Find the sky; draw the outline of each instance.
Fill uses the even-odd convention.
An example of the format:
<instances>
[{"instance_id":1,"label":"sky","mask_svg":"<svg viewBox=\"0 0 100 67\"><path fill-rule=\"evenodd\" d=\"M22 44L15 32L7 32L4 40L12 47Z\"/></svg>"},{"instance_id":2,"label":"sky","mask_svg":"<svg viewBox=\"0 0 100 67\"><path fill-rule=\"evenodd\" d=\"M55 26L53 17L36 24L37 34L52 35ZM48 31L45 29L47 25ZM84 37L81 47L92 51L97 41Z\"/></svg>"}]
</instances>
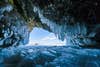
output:
<instances>
[{"instance_id":1,"label":"sky","mask_svg":"<svg viewBox=\"0 0 100 67\"><path fill-rule=\"evenodd\" d=\"M32 46L33 44L33 46L37 44L43 46L41 45L46 46L61 46L65 45L65 41L62 41L57 38L54 34L47 31L41 28L34 28L30 34L29 43L28 42L27 46Z\"/></svg>"}]
</instances>

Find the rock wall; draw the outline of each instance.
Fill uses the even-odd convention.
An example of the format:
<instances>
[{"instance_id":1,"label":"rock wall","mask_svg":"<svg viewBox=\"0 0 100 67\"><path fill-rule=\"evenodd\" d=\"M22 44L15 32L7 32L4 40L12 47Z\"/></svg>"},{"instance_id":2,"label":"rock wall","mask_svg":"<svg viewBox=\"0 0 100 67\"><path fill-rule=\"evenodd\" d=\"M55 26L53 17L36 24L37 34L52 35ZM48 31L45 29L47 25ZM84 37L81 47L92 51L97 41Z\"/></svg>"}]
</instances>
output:
<instances>
[{"instance_id":1,"label":"rock wall","mask_svg":"<svg viewBox=\"0 0 100 67\"><path fill-rule=\"evenodd\" d=\"M0 2L0 48L5 48L6 47L13 46L22 45L28 43L29 33L29 29L26 22L21 16L14 8L14 6L8 3L1 1Z\"/></svg>"},{"instance_id":2,"label":"rock wall","mask_svg":"<svg viewBox=\"0 0 100 67\"><path fill-rule=\"evenodd\" d=\"M0 48L6 48L12 46L24 45L28 43L29 39L29 34L33 28L34 27L40 27L45 29L51 32L50 28L45 24L40 23L40 21L36 14L34 12L32 8L33 8L32 4L29 4L32 2L28 1L28 2L24 0L0 0Z\"/></svg>"},{"instance_id":3,"label":"rock wall","mask_svg":"<svg viewBox=\"0 0 100 67\"><path fill-rule=\"evenodd\" d=\"M99 30L100 28L100 21L98 20L99 16L100 16L98 10L99 12L100 4L99 6L100 2L97 0L93 1L87 0L88 1L80 0L75 1L71 0L45 0L47 1L39 0L35 0L33 1L34 5L34 12L37 13L39 17L41 22L47 24L51 29L58 37L58 38L62 40L66 39L66 45L77 45L83 47L94 47L98 48L100 47L99 43L100 45L100 34L99 36L100 32Z\"/></svg>"},{"instance_id":4,"label":"rock wall","mask_svg":"<svg viewBox=\"0 0 100 67\"><path fill-rule=\"evenodd\" d=\"M96 48L100 47L100 33L99 29L100 29L99 11L100 5L100 1L96 0L94 1L86 0L88 1L80 0L75 0L77 1L71 0L1 0L0 3L0 26L1 24L0 31L0 46L2 47L6 47L14 45L26 44L28 41L29 33L33 28L35 26L41 27L45 29L54 33L58 38L62 40L66 39L66 45L77 45L83 47L96 47Z\"/></svg>"}]
</instances>

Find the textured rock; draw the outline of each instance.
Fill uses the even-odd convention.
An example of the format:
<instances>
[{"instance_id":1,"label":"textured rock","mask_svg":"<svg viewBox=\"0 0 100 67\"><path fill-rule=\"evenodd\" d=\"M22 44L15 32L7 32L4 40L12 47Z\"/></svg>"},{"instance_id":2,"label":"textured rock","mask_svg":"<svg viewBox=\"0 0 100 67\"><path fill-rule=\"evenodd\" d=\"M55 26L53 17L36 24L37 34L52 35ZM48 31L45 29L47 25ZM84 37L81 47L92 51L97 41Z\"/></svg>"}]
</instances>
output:
<instances>
[{"instance_id":1,"label":"textured rock","mask_svg":"<svg viewBox=\"0 0 100 67\"><path fill-rule=\"evenodd\" d=\"M100 21L98 20L99 16L98 14L97 16L97 12L99 15L99 11L98 13L100 6L100 2L98 0L94 1L86 0L88 1L79 0L75 1L71 0L49 0L51 1L47 0L45 1L41 0L37 1L36 0L32 3L34 3L34 12L39 14L38 15L39 17L41 22L47 24L49 26L53 33L55 33L58 37L59 39L64 40L65 37L66 39L66 45L78 45L82 47L93 47L100 48L99 43L100 45L100 35L99 37L100 31L99 32L100 27Z\"/></svg>"},{"instance_id":2,"label":"textured rock","mask_svg":"<svg viewBox=\"0 0 100 67\"><path fill-rule=\"evenodd\" d=\"M3 48L7 47L12 46L22 45L28 43L29 34L29 30L27 24L21 16L15 11L13 6L9 4L3 3L5 4L1 3L3 4L0 4L0 47Z\"/></svg>"},{"instance_id":3,"label":"textured rock","mask_svg":"<svg viewBox=\"0 0 100 67\"><path fill-rule=\"evenodd\" d=\"M8 47L6 46L13 45L26 44L28 41L29 31L31 31L34 26L41 27L47 30L56 34L58 38L62 40L66 39L66 45L77 45L83 47L94 47L99 48L100 40L100 33L99 28L100 30L100 26L99 13L100 3L98 0L92 1L94 0L86 0L88 1L80 0L75 1L73 0L26 0L1 0L0 3L0 22L1 26L0 31L1 35L0 36L1 40L0 44L1 46L4 45L3 47Z\"/></svg>"}]
</instances>

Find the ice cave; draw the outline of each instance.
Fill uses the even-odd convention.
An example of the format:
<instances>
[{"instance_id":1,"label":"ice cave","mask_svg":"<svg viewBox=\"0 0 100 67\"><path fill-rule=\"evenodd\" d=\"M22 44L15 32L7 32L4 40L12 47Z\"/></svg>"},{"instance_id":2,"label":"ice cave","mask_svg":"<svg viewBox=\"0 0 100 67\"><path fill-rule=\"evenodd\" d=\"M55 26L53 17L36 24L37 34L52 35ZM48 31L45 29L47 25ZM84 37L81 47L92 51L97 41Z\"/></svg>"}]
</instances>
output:
<instances>
[{"instance_id":1,"label":"ice cave","mask_svg":"<svg viewBox=\"0 0 100 67\"><path fill-rule=\"evenodd\" d=\"M100 67L100 19L100 1L98 0L0 0L0 67Z\"/></svg>"}]
</instances>

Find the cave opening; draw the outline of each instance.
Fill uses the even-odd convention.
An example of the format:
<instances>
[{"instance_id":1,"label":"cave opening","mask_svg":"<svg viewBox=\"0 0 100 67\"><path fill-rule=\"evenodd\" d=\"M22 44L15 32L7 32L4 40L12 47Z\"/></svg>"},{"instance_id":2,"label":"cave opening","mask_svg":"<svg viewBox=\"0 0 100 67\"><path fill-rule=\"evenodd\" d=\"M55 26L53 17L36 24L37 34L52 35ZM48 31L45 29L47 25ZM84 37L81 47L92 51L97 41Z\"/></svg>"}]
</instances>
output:
<instances>
[{"instance_id":1,"label":"cave opening","mask_svg":"<svg viewBox=\"0 0 100 67\"><path fill-rule=\"evenodd\" d=\"M34 27L30 34L29 39L29 43L25 46L65 46L65 40L63 41L59 40L55 34L46 30L42 28L35 27L35 29Z\"/></svg>"}]
</instances>

